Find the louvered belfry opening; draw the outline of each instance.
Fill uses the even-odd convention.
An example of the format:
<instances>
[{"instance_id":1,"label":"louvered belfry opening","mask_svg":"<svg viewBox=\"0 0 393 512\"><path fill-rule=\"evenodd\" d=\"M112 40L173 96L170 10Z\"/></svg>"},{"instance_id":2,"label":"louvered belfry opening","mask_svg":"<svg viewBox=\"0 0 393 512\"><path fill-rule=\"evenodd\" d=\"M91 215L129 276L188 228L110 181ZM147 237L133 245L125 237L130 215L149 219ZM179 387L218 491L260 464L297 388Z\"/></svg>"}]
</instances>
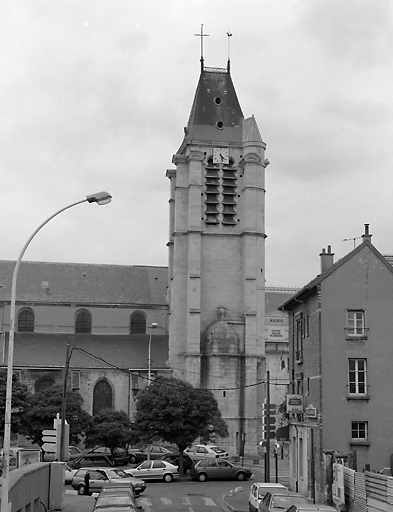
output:
<instances>
[{"instance_id":1,"label":"louvered belfry opening","mask_svg":"<svg viewBox=\"0 0 393 512\"><path fill-rule=\"evenodd\" d=\"M231 161L226 165L214 164L210 157L205 169L205 216L204 220L206 224L236 225L236 216L237 176L236 169Z\"/></svg>"}]
</instances>

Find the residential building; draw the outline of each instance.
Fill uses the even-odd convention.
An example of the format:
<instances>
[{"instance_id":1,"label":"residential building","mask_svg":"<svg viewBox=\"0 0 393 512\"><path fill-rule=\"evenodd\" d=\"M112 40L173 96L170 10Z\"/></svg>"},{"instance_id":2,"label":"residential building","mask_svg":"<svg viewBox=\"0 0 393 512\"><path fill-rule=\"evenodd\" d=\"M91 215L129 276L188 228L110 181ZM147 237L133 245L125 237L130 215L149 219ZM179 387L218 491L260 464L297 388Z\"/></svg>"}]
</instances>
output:
<instances>
[{"instance_id":1,"label":"residential building","mask_svg":"<svg viewBox=\"0 0 393 512\"><path fill-rule=\"evenodd\" d=\"M367 223L361 244L335 263L330 246L320 254L321 262L321 273L282 305L282 309L290 314L289 326L291 383L288 410L290 421L290 489L316 497L317 501L323 500L327 481L325 454L330 451L345 457L350 455L360 471L367 466L376 471L390 465L390 457L393 452L393 402L391 398L393 347L391 340L393 329L393 269L387 260L372 244Z\"/></svg>"}]
</instances>

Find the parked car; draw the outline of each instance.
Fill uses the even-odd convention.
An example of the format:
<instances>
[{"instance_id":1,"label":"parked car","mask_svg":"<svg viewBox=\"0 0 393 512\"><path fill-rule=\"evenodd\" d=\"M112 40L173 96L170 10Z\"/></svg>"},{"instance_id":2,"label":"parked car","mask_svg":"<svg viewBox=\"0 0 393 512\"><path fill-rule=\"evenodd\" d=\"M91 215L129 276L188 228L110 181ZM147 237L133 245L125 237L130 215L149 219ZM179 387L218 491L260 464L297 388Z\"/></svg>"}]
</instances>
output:
<instances>
[{"instance_id":1,"label":"parked car","mask_svg":"<svg viewBox=\"0 0 393 512\"><path fill-rule=\"evenodd\" d=\"M122 485L132 487L135 495L138 495L145 490L146 485L143 481L134 478L120 469L98 468L80 468L75 474L72 480L71 486L78 491L78 494L83 495L87 494L85 477L87 472L89 476L89 490L88 494L92 494L94 492L100 492L101 490L108 482L113 481L122 482Z\"/></svg>"},{"instance_id":2,"label":"parked car","mask_svg":"<svg viewBox=\"0 0 393 512\"><path fill-rule=\"evenodd\" d=\"M298 493L290 491L287 491L285 494L272 492L267 492L264 497L261 501L259 507L259 512L281 512L282 510L286 510L293 505L300 504L298 505L308 504L308 502L304 496Z\"/></svg>"},{"instance_id":3,"label":"parked car","mask_svg":"<svg viewBox=\"0 0 393 512\"><path fill-rule=\"evenodd\" d=\"M129 451L129 459L132 464L135 464L147 460L149 447L147 445L145 448ZM163 455L173 453L170 449L164 446L160 445L150 445L150 460L157 460Z\"/></svg>"},{"instance_id":4,"label":"parked car","mask_svg":"<svg viewBox=\"0 0 393 512\"><path fill-rule=\"evenodd\" d=\"M190 474L193 479L197 479L202 482L208 479L229 479L246 480L252 476L252 471L248 468L240 466L236 466L230 462L224 459L204 459L206 460L201 460L195 463L191 469Z\"/></svg>"},{"instance_id":5,"label":"parked car","mask_svg":"<svg viewBox=\"0 0 393 512\"><path fill-rule=\"evenodd\" d=\"M171 463L179 468L179 460L180 456L179 452L175 453L169 453L161 456L158 460L160 460ZM183 453L183 465L184 473L186 473L190 471L192 466L194 462L189 455Z\"/></svg>"},{"instance_id":6,"label":"parked car","mask_svg":"<svg viewBox=\"0 0 393 512\"><path fill-rule=\"evenodd\" d=\"M90 453L88 454L84 454L80 457L76 459L70 460L68 464L71 468L76 469L90 467L113 467L113 463L105 454L97 453Z\"/></svg>"},{"instance_id":7,"label":"parked car","mask_svg":"<svg viewBox=\"0 0 393 512\"><path fill-rule=\"evenodd\" d=\"M249 512L257 512L259 509L259 505L266 493L269 492L277 494L281 492L285 494L287 490L285 486L279 483L260 482L256 482L252 484L250 489L249 500Z\"/></svg>"},{"instance_id":8,"label":"parked car","mask_svg":"<svg viewBox=\"0 0 393 512\"><path fill-rule=\"evenodd\" d=\"M77 470L78 469L72 469L67 463L65 466L65 485L70 485L75 474Z\"/></svg>"},{"instance_id":9,"label":"parked car","mask_svg":"<svg viewBox=\"0 0 393 512\"><path fill-rule=\"evenodd\" d=\"M128 483L128 479L131 479L132 483L132 489L134 493L135 497L137 497L146 489L146 485L144 481L138 478L132 477L126 472L127 478L121 479L110 479L105 482L103 486L103 491L110 489L120 491L118 490L129 489ZM120 471L123 473L123 470L117 469L113 471L119 472Z\"/></svg>"},{"instance_id":10,"label":"parked car","mask_svg":"<svg viewBox=\"0 0 393 512\"><path fill-rule=\"evenodd\" d=\"M174 479L178 479L179 475L177 466L170 463L159 460L154 460L152 461L147 461L143 462L131 470L127 470L127 472L135 477L139 478L145 481L148 480L162 480L166 482L170 482Z\"/></svg>"},{"instance_id":11,"label":"parked car","mask_svg":"<svg viewBox=\"0 0 393 512\"><path fill-rule=\"evenodd\" d=\"M333 507L327 505L319 504L311 504L307 503L307 504L292 505L286 512L337 512L337 509Z\"/></svg>"},{"instance_id":12,"label":"parked car","mask_svg":"<svg viewBox=\"0 0 393 512\"><path fill-rule=\"evenodd\" d=\"M228 458L228 452L222 449L215 445L211 445L195 444L183 451L194 460L199 460L207 458Z\"/></svg>"},{"instance_id":13,"label":"parked car","mask_svg":"<svg viewBox=\"0 0 393 512\"><path fill-rule=\"evenodd\" d=\"M135 499L129 494L124 493L119 495L106 495L108 494L101 495L101 492L96 500L94 505L93 512L98 510L101 512L109 507L119 507L128 508L132 510L136 509Z\"/></svg>"},{"instance_id":14,"label":"parked car","mask_svg":"<svg viewBox=\"0 0 393 512\"><path fill-rule=\"evenodd\" d=\"M119 448L115 448L113 456L111 450L107 447L100 446L93 449L85 453L88 454L97 453L106 455L112 462L113 460L114 465L127 465L129 462L129 456L127 451L123 449Z\"/></svg>"}]
</instances>

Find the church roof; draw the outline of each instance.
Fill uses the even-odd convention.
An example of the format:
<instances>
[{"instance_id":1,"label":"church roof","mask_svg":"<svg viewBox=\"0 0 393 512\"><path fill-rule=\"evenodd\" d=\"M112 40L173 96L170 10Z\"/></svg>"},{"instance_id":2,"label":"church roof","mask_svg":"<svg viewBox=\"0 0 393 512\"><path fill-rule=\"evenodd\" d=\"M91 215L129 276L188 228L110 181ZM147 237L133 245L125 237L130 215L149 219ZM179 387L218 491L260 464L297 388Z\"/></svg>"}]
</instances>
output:
<instances>
[{"instance_id":1,"label":"church roof","mask_svg":"<svg viewBox=\"0 0 393 512\"><path fill-rule=\"evenodd\" d=\"M168 267L109 265L66 263L22 262L18 273L17 288L17 301L51 303L120 304L151 305L167 305ZM0 263L0 302L10 301L12 276L15 265L14 261L2 261Z\"/></svg>"},{"instance_id":2,"label":"church roof","mask_svg":"<svg viewBox=\"0 0 393 512\"><path fill-rule=\"evenodd\" d=\"M229 71L225 69L206 67L202 69L195 95L187 127L185 129L185 136L182 147L188 142L199 143L219 143L221 142L226 144L242 142L242 121L244 117L235 90ZM181 147L177 153L181 153Z\"/></svg>"},{"instance_id":3,"label":"church roof","mask_svg":"<svg viewBox=\"0 0 393 512\"><path fill-rule=\"evenodd\" d=\"M146 370L148 363L149 334L115 335L74 334L76 335L41 333L15 333L14 350L14 369L20 369L24 367L35 368L64 368L65 363L67 342L82 350L74 350L70 360L70 369L117 368L139 370ZM168 358L168 335L153 335L151 345L151 369L167 368L166 362ZM6 360L7 353L2 353L3 346L0 347L1 360Z\"/></svg>"}]
</instances>

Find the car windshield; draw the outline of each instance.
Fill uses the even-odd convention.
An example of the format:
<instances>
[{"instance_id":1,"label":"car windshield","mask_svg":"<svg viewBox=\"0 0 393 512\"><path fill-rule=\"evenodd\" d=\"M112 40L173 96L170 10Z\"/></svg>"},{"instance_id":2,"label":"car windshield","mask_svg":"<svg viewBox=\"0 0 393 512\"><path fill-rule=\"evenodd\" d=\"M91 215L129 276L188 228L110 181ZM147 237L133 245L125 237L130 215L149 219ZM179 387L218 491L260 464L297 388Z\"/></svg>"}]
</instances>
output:
<instances>
[{"instance_id":1,"label":"car windshield","mask_svg":"<svg viewBox=\"0 0 393 512\"><path fill-rule=\"evenodd\" d=\"M126 495L121 495L123 496L106 496L98 497L96 501L95 508L105 507L110 506L133 505L133 501L131 497Z\"/></svg>"},{"instance_id":2,"label":"car windshield","mask_svg":"<svg viewBox=\"0 0 393 512\"><path fill-rule=\"evenodd\" d=\"M213 452L214 451L216 453L224 453L225 451L220 448L216 446L212 446L211 448Z\"/></svg>"},{"instance_id":3,"label":"car windshield","mask_svg":"<svg viewBox=\"0 0 393 512\"><path fill-rule=\"evenodd\" d=\"M278 508L287 510L291 505L298 504L302 504L306 502L307 502L306 499L301 496L274 496L272 502L272 508Z\"/></svg>"},{"instance_id":4,"label":"car windshield","mask_svg":"<svg viewBox=\"0 0 393 512\"><path fill-rule=\"evenodd\" d=\"M112 472L110 473L114 473L118 476L116 477L126 478L130 476L124 471L120 469L115 469L110 471Z\"/></svg>"}]
</instances>

